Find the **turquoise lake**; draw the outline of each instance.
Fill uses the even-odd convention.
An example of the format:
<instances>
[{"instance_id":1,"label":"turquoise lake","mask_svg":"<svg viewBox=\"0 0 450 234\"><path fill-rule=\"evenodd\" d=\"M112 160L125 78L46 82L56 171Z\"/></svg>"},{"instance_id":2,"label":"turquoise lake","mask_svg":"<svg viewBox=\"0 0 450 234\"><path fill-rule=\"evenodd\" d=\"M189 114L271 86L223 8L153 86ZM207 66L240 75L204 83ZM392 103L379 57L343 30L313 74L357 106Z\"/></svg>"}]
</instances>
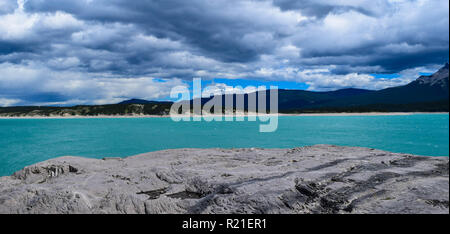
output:
<instances>
[{"instance_id":1,"label":"turquoise lake","mask_svg":"<svg viewBox=\"0 0 450 234\"><path fill-rule=\"evenodd\" d=\"M276 148L290 148L309 145L322 144L332 144L346 146L356 146L367 147L396 152L432 156L449 156L449 114L417 114L401 116L284 116L279 118L279 126L277 131L272 133L259 133L259 122L174 122L169 118L128 118L106 119L0 119L0 176L9 175L25 166L56 157L69 155L95 158L112 157L124 157L152 151L179 148L248 148L253 147Z\"/></svg>"}]
</instances>

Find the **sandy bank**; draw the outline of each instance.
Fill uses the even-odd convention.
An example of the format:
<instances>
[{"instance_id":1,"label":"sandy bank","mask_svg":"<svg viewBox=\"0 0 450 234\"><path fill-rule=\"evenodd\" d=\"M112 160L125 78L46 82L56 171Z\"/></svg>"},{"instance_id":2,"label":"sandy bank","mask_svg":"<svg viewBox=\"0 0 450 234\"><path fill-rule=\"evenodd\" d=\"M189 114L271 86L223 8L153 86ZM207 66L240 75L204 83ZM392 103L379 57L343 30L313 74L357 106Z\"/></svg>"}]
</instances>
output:
<instances>
[{"instance_id":1,"label":"sandy bank","mask_svg":"<svg viewBox=\"0 0 450 234\"><path fill-rule=\"evenodd\" d=\"M258 115L261 116L398 116L420 114L450 114L447 112L394 112L390 113L380 112L368 112L366 113L315 113L293 114L276 114ZM0 116L0 119L85 119L118 118L171 118L167 115L132 115L128 116L120 115L115 116L107 115L99 115L97 116L34 116L12 117L8 117ZM259 116L255 114L250 114L248 115L218 115L224 117L236 117ZM216 115L207 115L210 116L218 116ZM187 117L185 116L178 116L181 117ZM202 117L200 116L193 116L196 117Z\"/></svg>"}]
</instances>

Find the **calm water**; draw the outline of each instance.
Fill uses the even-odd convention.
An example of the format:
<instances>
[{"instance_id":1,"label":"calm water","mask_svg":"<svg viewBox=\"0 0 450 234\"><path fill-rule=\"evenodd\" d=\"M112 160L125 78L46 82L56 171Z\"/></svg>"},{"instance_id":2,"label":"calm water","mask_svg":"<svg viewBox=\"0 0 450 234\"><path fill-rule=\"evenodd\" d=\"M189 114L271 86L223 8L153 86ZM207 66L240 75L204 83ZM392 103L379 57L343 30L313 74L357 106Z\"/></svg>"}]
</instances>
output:
<instances>
[{"instance_id":1,"label":"calm water","mask_svg":"<svg viewBox=\"0 0 450 234\"><path fill-rule=\"evenodd\" d=\"M244 147L287 148L318 144L333 144L347 146L359 146L368 147L391 151L431 156L449 156L449 114L420 114L404 116L348 116L330 117L326 116L294 117L280 117L278 130L273 133L258 133L259 122L172 122L170 118L130 119L17 119L12 120L0 119L0 176L8 175L28 165L59 156L71 155L97 158L118 156L123 157L153 151L176 148L209 148L218 147L231 148Z\"/></svg>"}]
</instances>

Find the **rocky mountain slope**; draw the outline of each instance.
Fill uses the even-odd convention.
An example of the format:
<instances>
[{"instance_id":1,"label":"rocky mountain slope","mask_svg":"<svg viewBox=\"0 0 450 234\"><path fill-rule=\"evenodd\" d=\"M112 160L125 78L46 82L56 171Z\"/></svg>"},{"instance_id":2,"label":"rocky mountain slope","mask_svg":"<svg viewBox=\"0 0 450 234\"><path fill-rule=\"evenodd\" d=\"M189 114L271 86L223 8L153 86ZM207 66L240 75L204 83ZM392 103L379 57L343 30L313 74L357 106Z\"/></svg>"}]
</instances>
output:
<instances>
[{"instance_id":1,"label":"rocky mountain slope","mask_svg":"<svg viewBox=\"0 0 450 234\"><path fill-rule=\"evenodd\" d=\"M430 86L442 88L443 90L448 92L449 84L449 65L447 62L443 68L442 68L436 73L430 76L422 76L415 82L421 85L428 85Z\"/></svg>"},{"instance_id":2,"label":"rocky mountain slope","mask_svg":"<svg viewBox=\"0 0 450 234\"><path fill-rule=\"evenodd\" d=\"M318 146L289 149L186 149L170 150L145 154L124 159L106 158L102 160L73 157L62 157L30 166L9 177L0 178L0 213L151 213L155 214L178 213L291 213L299 214L308 213L449 213L449 157L423 157L392 153L370 149L318 145Z\"/></svg>"}]
</instances>

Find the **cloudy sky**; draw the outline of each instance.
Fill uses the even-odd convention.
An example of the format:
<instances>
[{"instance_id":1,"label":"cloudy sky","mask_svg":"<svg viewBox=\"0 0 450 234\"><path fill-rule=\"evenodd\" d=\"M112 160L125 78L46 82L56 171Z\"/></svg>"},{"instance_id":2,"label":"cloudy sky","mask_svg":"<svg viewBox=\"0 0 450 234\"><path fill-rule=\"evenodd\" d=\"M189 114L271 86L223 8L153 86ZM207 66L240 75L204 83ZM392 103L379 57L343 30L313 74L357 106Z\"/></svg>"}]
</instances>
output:
<instances>
[{"instance_id":1,"label":"cloudy sky","mask_svg":"<svg viewBox=\"0 0 450 234\"><path fill-rule=\"evenodd\" d=\"M376 89L405 84L423 74L428 74L436 70L449 60L449 4L447 0L216 0L141 0L137 1L121 0L0 0L0 106L23 105L64 105L113 103L130 98L141 98L155 100L167 100L172 87L189 83L193 77L201 77L209 84L225 89L233 85L279 84L280 88L290 88L314 90L331 90L350 87Z\"/></svg>"}]
</instances>

